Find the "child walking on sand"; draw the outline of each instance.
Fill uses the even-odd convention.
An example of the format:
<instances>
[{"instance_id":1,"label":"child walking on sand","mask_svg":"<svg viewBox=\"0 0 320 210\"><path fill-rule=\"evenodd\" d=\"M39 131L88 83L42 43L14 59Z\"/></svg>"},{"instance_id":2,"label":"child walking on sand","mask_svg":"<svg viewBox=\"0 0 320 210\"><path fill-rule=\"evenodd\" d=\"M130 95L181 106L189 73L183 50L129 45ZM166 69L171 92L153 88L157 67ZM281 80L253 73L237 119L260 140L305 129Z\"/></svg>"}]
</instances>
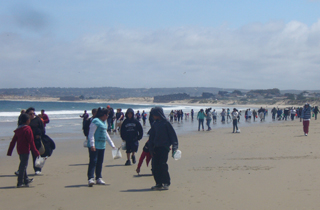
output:
<instances>
[{"instance_id":1,"label":"child walking on sand","mask_svg":"<svg viewBox=\"0 0 320 210\"><path fill-rule=\"evenodd\" d=\"M40 156L39 152L36 148L34 141L34 138L32 130L30 126L28 126L30 122L30 119L28 114L21 114L19 117L18 128L14 131L15 133L11 142L10 143L7 153L8 156L11 156L16 143L17 143L17 151L19 155L20 160L19 171L17 186L18 188L23 187L29 187L29 182L30 184L33 180L34 179L29 179L27 175L27 168L29 157L30 149L36 156Z\"/></svg>"},{"instance_id":2,"label":"child walking on sand","mask_svg":"<svg viewBox=\"0 0 320 210\"><path fill-rule=\"evenodd\" d=\"M167 162L171 144L172 146L172 157L178 148L178 139L176 134L170 122L168 122L165 116L161 107L154 107L151 112L154 119L155 120L150 130L149 144L149 148L152 158L152 167L153 175L156 183L157 184L150 189L155 190L168 190L171 183L170 180L170 175L169 175Z\"/></svg>"},{"instance_id":3,"label":"child walking on sand","mask_svg":"<svg viewBox=\"0 0 320 210\"><path fill-rule=\"evenodd\" d=\"M122 140L126 142L126 148L127 160L125 164L126 165L131 165L130 157L130 153L131 155L132 163L135 164L136 162L135 154L138 150L139 144L139 140L141 140L143 136L143 129L139 121L135 119L134 118L134 113L133 109L129 108L128 107L126 114L125 113L126 118L124 121L121 126L120 133Z\"/></svg>"}]
</instances>

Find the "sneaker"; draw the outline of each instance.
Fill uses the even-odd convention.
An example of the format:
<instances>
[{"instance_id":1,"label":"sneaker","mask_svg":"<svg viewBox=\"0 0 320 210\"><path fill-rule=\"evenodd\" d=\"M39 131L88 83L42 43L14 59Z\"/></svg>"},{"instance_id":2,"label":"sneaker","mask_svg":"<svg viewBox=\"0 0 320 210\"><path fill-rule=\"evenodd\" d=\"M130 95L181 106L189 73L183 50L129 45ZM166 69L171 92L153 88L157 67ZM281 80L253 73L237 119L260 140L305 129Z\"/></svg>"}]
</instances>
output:
<instances>
[{"instance_id":1,"label":"sneaker","mask_svg":"<svg viewBox=\"0 0 320 210\"><path fill-rule=\"evenodd\" d=\"M162 188L164 190L169 190L169 185L168 184L164 184Z\"/></svg>"},{"instance_id":2,"label":"sneaker","mask_svg":"<svg viewBox=\"0 0 320 210\"><path fill-rule=\"evenodd\" d=\"M41 171L37 171L36 170L35 175L40 175L41 173Z\"/></svg>"},{"instance_id":3,"label":"sneaker","mask_svg":"<svg viewBox=\"0 0 320 210\"><path fill-rule=\"evenodd\" d=\"M96 180L96 184L99 185L106 185L106 183L101 179L103 178L100 178Z\"/></svg>"},{"instance_id":4,"label":"sneaker","mask_svg":"<svg viewBox=\"0 0 320 210\"><path fill-rule=\"evenodd\" d=\"M309 133L305 133L305 136L309 135L307 134Z\"/></svg>"},{"instance_id":5,"label":"sneaker","mask_svg":"<svg viewBox=\"0 0 320 210\"><path fill-rule=\"evenodd\" d=\"M17 184L17 188L25 188L30 186L27 184Z\"/></svg>"},{"instance_id":6,"label":"sneaker","mask_svg":"<svg viewBox=\"0 0 320 210\"><path fill-rule=\"evenodd\" d=\"M92 178L88 180L88 186L91 187L95 184L95 182L93 178Z\"/></svg>"},{"instance_id":7,"label":"sneaker","mask_svg":"<svg viewBox=\"0 0 320 210\"><path fill-rule=\"evenodd\" d=\"M125 164L126 165L131 165L131 161L129 160L127 160Z\"/></svg>"},{"instance_id":8,"label":"sneaker","mask_svg":"<svg viewBox=\"0 0 320 210\"><path fill-rule=\"evenodd\" d=\"M34 179L32 178L29 179L29 177L26 181L28 182L26 184L32 183Z\"/></svg>"},{"instance_id":9,"label":"sneaker","mask_svg":"<svg viewBox=\"0 0 320 210\"><path fill-rule=\"evenodd\" d=\"M151 186L151 190L162 190L162 186L163 188L162 184L160 185L156 185L152 187Z\"/></svg>"},{"instance_id":10,"label":"sneaker","mask_svg":"<svg viewBox=\"0 0 320 210\"><path fill-rule=\"evenodd\" d=\"M135 164L136 163L136 159L134 155L130 158L132 158L132 163Z\"/></svg>"},{"instance_id":11,"label":"sneaker","mask_svg":"<svg viewBox=\"0 0 320 210\"><path fill-rule=\"evenodd\" d=\"M19 170L17 171L15 171L14 173L17 177L19 174Z\"/></svg>"}]
</instances>

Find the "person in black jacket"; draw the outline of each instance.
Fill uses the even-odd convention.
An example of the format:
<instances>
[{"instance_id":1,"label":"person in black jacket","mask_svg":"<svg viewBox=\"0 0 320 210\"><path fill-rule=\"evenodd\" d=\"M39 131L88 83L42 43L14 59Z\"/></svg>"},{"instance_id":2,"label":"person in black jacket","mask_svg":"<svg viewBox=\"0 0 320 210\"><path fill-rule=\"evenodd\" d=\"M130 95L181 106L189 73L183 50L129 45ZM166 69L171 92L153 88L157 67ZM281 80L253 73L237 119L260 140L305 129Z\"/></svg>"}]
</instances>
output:
<instances>
[{"instance_id":1,"label":"person in black jacket","mask_svg":"<svg viewBox=\"0 0 320 210\"><path fill-rule=\"evenodd\" d=\"M37 150L39 150L41 146L41 139L45 134L45 130L44 125L41 119L36 115L35 114L35 109L32 107L31 107L26 110L26 114L28 114L31 120L29 125L31 128L33 133L35 145ZM41 168L35 167L35 165L34 164L37 157L34 153L32 153L33 161L33 167L36 175L42 174L41 173Z\"/></svg>"},{"instance_id":2,"label":"person in black jacket","mask_svg":"<svg viewBox=\"0 0 320 210\"><path fill-rule=\"evenodd\" d=\"M178 148L178 139L174 129L171 124L166 118L161 107L156 107L152 109L152 115L155 121L152 125L150 130L149 143L149 148L152 158L152 167L153 175L156 183L157 184L150 189L155 190L168 190L171 183L170 180L170 175L169 175L167 162L171 144L172 146L172 157Z\"/></svg>"},{"instance_id":3,"label":"person in black jacket","mask_svg":"<svg viewBox=\"0 0 320 210\"><path fill-rule=\"evenodd\" d=\"M120 133L122 140L126 142L126 148L127 160L125 164L126 165L131 165L130 158L130 153L132 154L131 157L133 164L137 163L136 162L135 154L138 150L139 144L139 140L141 140L143 136L143 129L139 121L135 119L134 118L134 113L133 109L129 108L128 109L125 115L126 119L123 122L121 126Z\"/></svg>"}]
</instances>

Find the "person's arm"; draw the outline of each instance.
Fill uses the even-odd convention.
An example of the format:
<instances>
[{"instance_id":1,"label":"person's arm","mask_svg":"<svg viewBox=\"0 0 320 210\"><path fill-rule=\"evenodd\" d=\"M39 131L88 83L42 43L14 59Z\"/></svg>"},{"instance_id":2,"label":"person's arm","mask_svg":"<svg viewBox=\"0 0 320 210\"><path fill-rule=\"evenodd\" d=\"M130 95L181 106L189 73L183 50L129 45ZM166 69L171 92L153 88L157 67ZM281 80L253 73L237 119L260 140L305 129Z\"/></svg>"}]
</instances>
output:
<instances>
[{"instance_id":1,"label":"person's arm","mask_svg":"<svg viewBox=\"0 0 320 210\"><path fill-rule=\"evenodd\" d=\"M140 123L140 122L137 123L138 135L138 139L136 140L141 140L143 136L143 129Z\"/></svg>"},{"instance_id":2,"label":"person's arm","mask_svg":"<svg viewBox=\"0 0 320 210\"><path fill-rule=\"evenodd\" d=\"M89 133L88 138L89 144L91 148L95 148L95 142L94 135L97 128L97 126L93 123L91 123L89 127Z\"/></svg>"},{"instance_id":3,"label":"person's arm","mask_svg":"<svg viewBox=\"0 0 320 210\"><path fill-rule=\"evenodd\" d=\"M123 141L126 141L126 136L125 138L126 134L125 136L126 132L125 134L126 130L125 127L126 121L125 119L121 125L120 132L120 136Z\"/></svg>"},{"instance_id":4,"label":"person's arm","mask_svg":"<svg viewBox=\"0 0 320 210\"><path fill-rule=\"evenodd\" d=\"M170 142L172 146L172 153L173 155L178 148L178 139L175 131L171 124L168 124L167 122L167 128L169 139L170 137Z\"/></svg>"},{"instance_id":5,"label":"person's arm","mask_svg":"<svg viewBox=\"0 0 320 210\"><path fill-rule=\"evenodd\" d=\"M11 141L7 152L7 156L11 156L12 154L12 152L15 146L17 139L17 138L16 134L15 134L12 139L12 141Z\"/></svg>"},{"instance_id":6,"label":"person's arm","mask_svg":"<svg viewBox=\"0 0 320 210\"><path fill-rule=\"evenodd\" d=\"M37 150L35 145L33 133L31 129L31 127L28 131L27 129L26 138L30 146L30 149L33 153L34 154L37 156L40 156L40 154L38 150Z\"/></svg>"},{"instance_id":7,"label":"person's arm","mask_svg":"<svg viewBox=\"0 0 320 210\"><path fill-rule=\"evenodd\" d=\"M107 140L108 144L114 149L116 149L114 143L110 137L106 129Z\"/></svg>"}]
</instances>

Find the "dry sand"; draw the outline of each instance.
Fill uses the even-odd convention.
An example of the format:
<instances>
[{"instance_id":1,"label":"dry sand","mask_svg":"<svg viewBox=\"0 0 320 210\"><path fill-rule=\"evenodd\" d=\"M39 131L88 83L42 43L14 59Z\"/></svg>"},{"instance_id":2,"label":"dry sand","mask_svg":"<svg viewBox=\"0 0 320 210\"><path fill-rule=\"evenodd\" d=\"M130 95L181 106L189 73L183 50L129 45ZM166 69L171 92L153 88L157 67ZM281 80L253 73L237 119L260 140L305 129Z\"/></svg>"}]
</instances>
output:
<instances>
[{"instance_id":1,"label":"dry sand","mask_svg":"<svg viewBox=\"0 0 320 210\"><path fill-rule=\"evenodd\" d=\"M279 123L261 124L257 126L243 127L240 134L231 134L232 128L213 130L209 132L196 132L186 136L179 136L179 148L182 152L182 159L177 161L170 158L168 162L172 183L168 191L149 191L150 187L154 185L153 176L136 176L135 170L136 165L124 166L125 159L112 160L110 147L106 149L104 167L102 173L103 179L111 185L87 187L87 175L88 150L82 147L83 138L80 134L71 140L57 142L57 147L52 156L48 159L41 176L34 176L35 180L29 188L19 189L15 188L17 178L12 173L17 169L19 161L16 153L11 157L0 156L0 209L44 209L48 210L53 209L151 209L237 209L241 210L310 209L319 209L320 205L319 197L320 187L320 160L319 121L311 121L309 136L305 137L302 130L302 124L298 120ZM150 168L144 164L141 169L141 175L150 175ZM145 136L140 145L139 156L146 139ZM68 134L60 134L52 137L59 138ZM30 160L28 172L33 172Z\"/></svg>"}]
</instances>

